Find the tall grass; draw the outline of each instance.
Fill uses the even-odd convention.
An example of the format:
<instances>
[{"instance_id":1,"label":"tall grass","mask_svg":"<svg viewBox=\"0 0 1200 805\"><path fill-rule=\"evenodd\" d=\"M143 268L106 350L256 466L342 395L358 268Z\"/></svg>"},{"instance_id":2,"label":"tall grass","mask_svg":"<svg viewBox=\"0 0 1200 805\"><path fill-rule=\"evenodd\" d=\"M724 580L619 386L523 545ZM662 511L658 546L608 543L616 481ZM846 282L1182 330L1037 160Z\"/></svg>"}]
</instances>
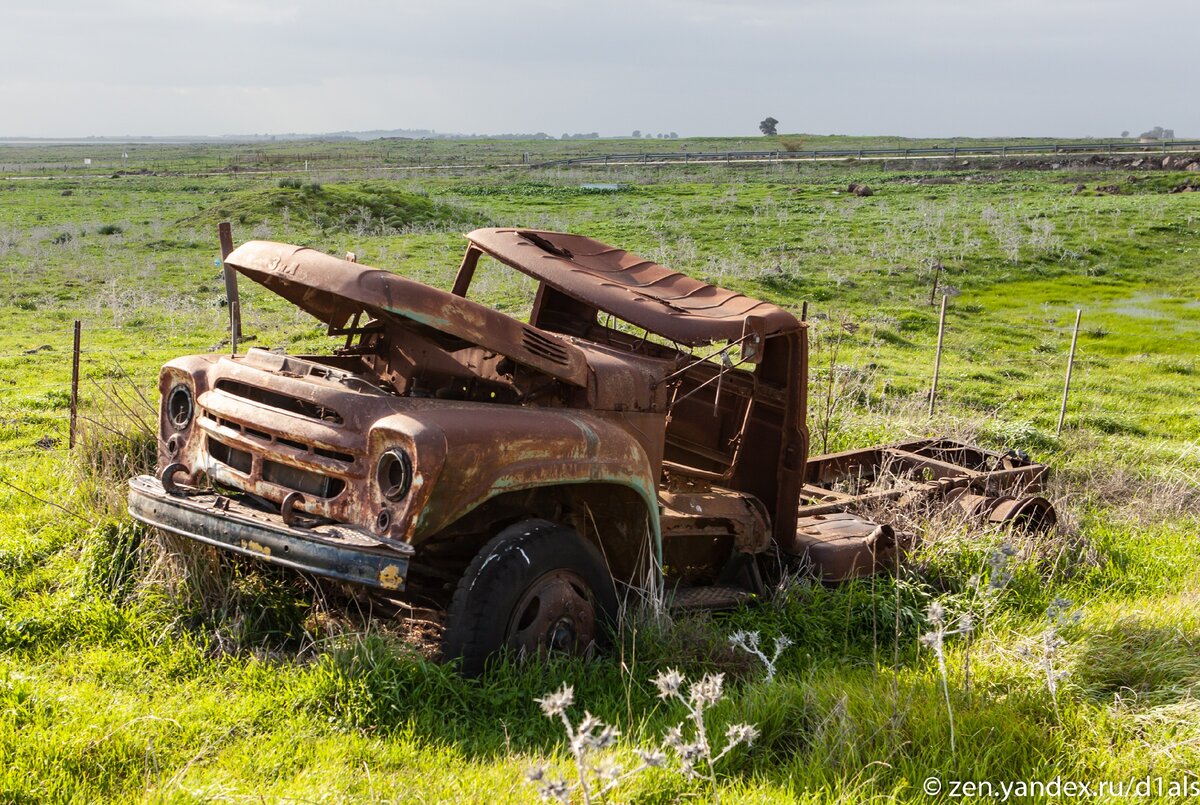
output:
<instances>
[{"instance_id":1,"label":"tall grass","mask_svg":"<svg viewBox=\"0 0 1200 805\"><path fill-rule=\"evenodd\" d=\"M622 728L607 752L631 769L684 714L659 698L654 679L671 667L692 679L725 674L709 725L753 724L759 737L723 758L715 779L721 801L922 801L922 779L1088 779L1191 774L1200 764L1200 667L1196 666L1200 531L1190 296L1196 270L1185 249L1200 225L1193 194L1165 195L1148 179L1121 196L1069 195L1074 176L962 171L899 173L861 165L612 170L606 179L627 185L611 195L579 192L601 169L427 176L405 189L432 202L434 216L413 235L323 174L320 193L242 177L126 177L119 183L45 179L4 190L7 221L0 236L0 302L11 325L0 334L0 499L0 801L420 800L529 801L525 772L536 762L558 771L574 765L560 727L543 716L534 700L567 684L595 718ZM606 656L536 665L503 663L473 682L426 658L438 626L393 618L394 607L134 527L122 513L125 478L153 463L154 375L165 358L218 345L226 327L214 243L205 220L226 202L248 221L237 231L296 240L447 287L463 245L450 222L491 221L582 231L795 309L808 300L814 333L811 426L829 450L939 433L1028 451L1057 468L1050 490L1063 526L1051 535L1014 535L979 528L938 507L885 511L914 547L892 573L831 588L796 573L756 604L727 613L674 615L631 595L626 627ZM303 315L246 285L246 328L264 347L319 348L326 339ZM74 457L63 451L70 318L85 317L85 346L121 356L85 361L86 419ZM622 801L712 800L711 779L691 779L673 763L643 771L609 792ZM939 417L924 412L937 315L926 306L937 258L953 290ZM1068 429L1053 436L1068 314L1082 302L1087 322ZM774 657L772 681L761 658L729 642L735 634L786 635L796 643ZM921 642L933 602L945 608L941 660ZM1071 599L1081 618L1046 635L1054 599ZM98 236L97 207L122 207L120 236ZM848 180L870 181L872 199L846 198ZM497 282L489 301L520 298L520 286ZM1006 583L991 589L1004 545ZM963 612L973 615L971 630L954 635Z\"/></svg>"}]
</instances>

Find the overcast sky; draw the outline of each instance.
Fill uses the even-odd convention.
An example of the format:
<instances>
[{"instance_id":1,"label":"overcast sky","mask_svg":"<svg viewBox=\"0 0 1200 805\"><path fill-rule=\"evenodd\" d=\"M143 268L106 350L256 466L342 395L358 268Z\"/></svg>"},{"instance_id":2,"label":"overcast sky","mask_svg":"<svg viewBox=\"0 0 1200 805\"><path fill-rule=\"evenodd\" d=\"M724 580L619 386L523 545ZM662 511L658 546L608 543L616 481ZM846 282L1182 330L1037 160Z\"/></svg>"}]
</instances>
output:
<instances>
[{"instance_id":1,"label":"overcast sky","mask_svg":"<svg viewBox=\"0 0 1200 805\"><path fill-rule=\"evenodd\" d=\"M426 0L422 2L367 0L4 0L0 13L0 136L177 135L422 128L468 133L531 132L678 132L681 136L757 134L757 122L769 114L781 120L780 132L965 136L1113 136L1162 124L1182 136L1200 137L1195 0L1035 0L797 0L608 0L580 4L531 0Z\"/></svg>"}]
</instances>

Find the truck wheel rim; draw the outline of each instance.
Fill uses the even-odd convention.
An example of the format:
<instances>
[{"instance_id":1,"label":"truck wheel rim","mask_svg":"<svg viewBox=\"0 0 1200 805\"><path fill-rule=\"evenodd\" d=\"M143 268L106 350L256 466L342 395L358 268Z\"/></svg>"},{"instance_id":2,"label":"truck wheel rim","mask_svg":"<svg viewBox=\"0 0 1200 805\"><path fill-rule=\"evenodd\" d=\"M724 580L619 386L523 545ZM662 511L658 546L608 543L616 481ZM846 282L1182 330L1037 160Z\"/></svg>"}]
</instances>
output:
<instances>
[{"instance_id":1,"label":"truck wheel rim","mask_svg":"<svg viewBox=\"0 0 1200 805\"><path fill-rule=\"evenodd\" d=\"M509 629L508 645L524 656L539 656L551 652L582 653L595 641L595 611L587 585L580 576L570 570L560 569L546 574L529 586L514 609Z\"/></svg>"}]
</instances>

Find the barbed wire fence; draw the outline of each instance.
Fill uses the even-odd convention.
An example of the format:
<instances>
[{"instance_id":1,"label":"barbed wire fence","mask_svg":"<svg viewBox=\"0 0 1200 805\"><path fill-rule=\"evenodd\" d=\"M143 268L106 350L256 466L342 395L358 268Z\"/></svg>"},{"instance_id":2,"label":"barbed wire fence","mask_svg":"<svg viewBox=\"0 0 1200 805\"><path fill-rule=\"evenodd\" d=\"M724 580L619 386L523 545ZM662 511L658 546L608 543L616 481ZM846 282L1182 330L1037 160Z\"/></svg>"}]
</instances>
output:
<instances>
[{"instance_id":1,"label":"barbed wire fence","mask_svg":"<svg viewBox=\"0 0 1200 805\"><path fill-rule=\"evenodd\" d=\"M37 336L57 334L39 346L0 352L0 375L32 362L45 367L39 395L0 398L0 478L7 477L22 463L44 458L66 463L81 432L118 444L134 435L142 446L158 439L157 360L131 368L130 354L119 346L96 345L93 335L141 335L119 326L82 326L77 343L72 326L39 330ZM1111 426L1106 412L1072 406L1072 396L1103 389L1105 357L1090 355L1079 341L1080 321L1087 316L1083 308L1075 308L1074 327L1047 322L1042 327L1042 343L1055 345L1053 349L1037 349L1037 358L1023 357L1022 368L1035 361L1046 408L1039 413L1029 408L1029 385L1015 386L993 406L993 413L1018 402L1027 414L1047 421L1046 435L1060 436L1064 430L1097 420ZM944 366L932 344L914 356L898 397L889 397L891 379L873 375L871 383L883 382L882 401L867 402L867 413L913 414L919 403L923 412L968 383L977 362L968 346L966 366L955 335L970 322L949 303L940 326L944 356L960 359ZM866 388L854 385L854 367L839 364L836 351L839 329L870 325L869 318L856 322L814 310L811 320L808 423L816 448L822 427L827 438L834 406L843 415ZM910 427L941 422L931 413L908 419ZM1054 374L1059 378L1060 397L1051 392ZM805 303L803 318L809 319L810 304ZM1178 399L1163 396L1163 403L1178 403ZM984 412L978 414L981 421L990 417ZM899 409L887 400L901 401ZM926 372L919 368L928 359Z\"/></svg>"},{"instance_id":2,"label":"barbed wire fence","mask_svg":"<svg viewBox=\"0 0 1200 805\"><path fill-rule=\"evenodd\" d=\"M138 372L128 369L128 356L113 348L87 345L87 337L97 333L120 332L129 336L129 329L117 327L85 327L77 320L66 330L38 330L34 336L59 335L49 343L22 350L0 352L0 367L12 369L22 365L52 363L57 365L44 371L53 384L38 396L0 408L0 428L12 434L8 441L27 442L13 447L0 447L0 460L68 455L75 446L80 431L89 428L116 436L132 428L155 436L157 429L157 404L153 399L157 365L152 376L135 377ZM59 376L63 378L61 387L56 387Z\"/></svg>"}]
</instances>

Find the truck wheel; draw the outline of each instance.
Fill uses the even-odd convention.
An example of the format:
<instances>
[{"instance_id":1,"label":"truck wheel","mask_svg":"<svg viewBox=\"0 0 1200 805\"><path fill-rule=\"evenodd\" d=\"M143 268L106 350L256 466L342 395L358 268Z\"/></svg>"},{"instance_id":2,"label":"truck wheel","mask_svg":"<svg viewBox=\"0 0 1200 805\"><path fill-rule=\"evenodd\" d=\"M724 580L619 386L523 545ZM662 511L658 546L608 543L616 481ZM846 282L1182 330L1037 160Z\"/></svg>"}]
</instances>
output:
<instances>
[{"instance_id":1,"label":"truck wheel","mask_svg":"<svg viewBox=\"0 0 1200 805\"><path fill-rule=\"evenodd\" d=\"M443 644L443 657L447 660L461 659L460 671L469 677L481 674L488 658L507 649L520 658L543 656L551 651L580 655L605 640L607 629L616 621L617 601L613 581L598 550L572 530L543 520L531 520L506 528L479 551L460 580L449 608Z\"/></svg>"}]
</instances>

